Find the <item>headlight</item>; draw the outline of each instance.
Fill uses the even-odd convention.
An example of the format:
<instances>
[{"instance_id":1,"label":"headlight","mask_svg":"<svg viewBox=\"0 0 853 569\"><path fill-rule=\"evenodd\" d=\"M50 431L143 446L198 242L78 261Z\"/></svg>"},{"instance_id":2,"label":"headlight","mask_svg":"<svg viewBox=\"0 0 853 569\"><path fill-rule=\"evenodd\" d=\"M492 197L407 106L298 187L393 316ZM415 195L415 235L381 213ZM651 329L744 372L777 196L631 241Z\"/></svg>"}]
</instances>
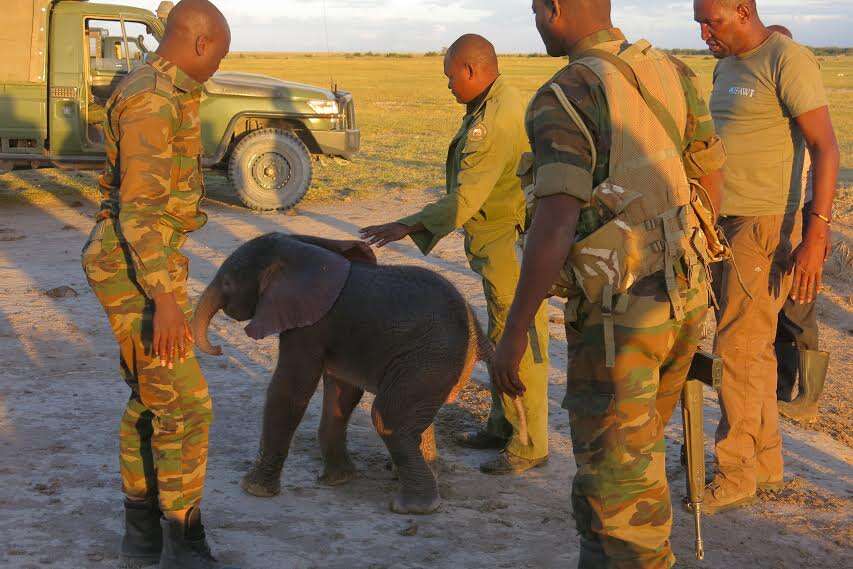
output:
<instances>
[{"instance_id":1,"label":"headlight","mask_svg":"<svg viewBox=\"0 0 853 569\"><path fill-rule=\"evenodd\" d=\"M339 109L337 101L333 100L309 100L308 105L315 113L325 115L335 115L339 113Z\"/></svg>"}]
</instances>

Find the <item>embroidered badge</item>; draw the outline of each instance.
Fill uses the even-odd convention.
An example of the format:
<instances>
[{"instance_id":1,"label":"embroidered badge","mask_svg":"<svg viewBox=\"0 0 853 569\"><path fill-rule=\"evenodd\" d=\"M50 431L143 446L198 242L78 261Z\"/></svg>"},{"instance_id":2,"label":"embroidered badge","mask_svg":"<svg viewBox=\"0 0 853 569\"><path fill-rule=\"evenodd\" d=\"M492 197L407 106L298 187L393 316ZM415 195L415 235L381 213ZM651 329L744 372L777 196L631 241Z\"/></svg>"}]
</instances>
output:
<instances>
[{"instance_id":1,"label":"embroidered badge","mask_svg":"<svg viewBox=\"0 0 853 569\"><path fill-rule=\"evenodd\" d=\"M479 123L470 130L468 135L468 139L472 141L478 141L482 140L486 137L487 133L487 128L481 123Z\"/></svg>"}]
</instances>

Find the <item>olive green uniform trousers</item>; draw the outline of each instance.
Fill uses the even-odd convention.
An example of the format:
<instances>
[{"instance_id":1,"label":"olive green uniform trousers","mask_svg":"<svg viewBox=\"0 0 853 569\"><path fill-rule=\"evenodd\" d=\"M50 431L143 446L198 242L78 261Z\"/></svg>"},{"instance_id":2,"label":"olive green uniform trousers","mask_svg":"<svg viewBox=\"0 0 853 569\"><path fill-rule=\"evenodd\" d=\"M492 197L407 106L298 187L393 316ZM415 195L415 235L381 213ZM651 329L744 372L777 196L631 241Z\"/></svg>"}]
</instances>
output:
<instances>
[{"instance_id":1,"label":"olive green uniform trousers","mask_svg":"<svg viewBox=\"0 0 853 569\"><path fill-rule=\"evenodd\" d=\"M511 399L492 388L492 406L486 430L493 435L510 439L506 450L514 455L528 459L541 458L548 455L548 376L549 366L548 349L549 339L547 305L543 303L528 334L528 348L525 352L519 368L519 376L526 388L521 402L525 412L530 440L530 444L525 446L518 439L519 418ZM517 225L510 223L471 222L465 225L465 250L470 266L482 279L488 314L488 337L496 345L503 333L520 275L520 264L518 256L519 231Z\"/></svg>"},{"instance_id":2,"label":"olive green uniform trousers","mask_svg":"<svg viewBox=\"0 0 853 569\"><path fill-rule=\"evenodd\" d=\"M126 248L117 238L111 221L105 220L97 225L82 253L82 265L90 285L104 309L119 346L121 374L131 391L120 425L120 467L123 491L130 498L138 500L158 494L161 509L165 511L181 510L195 505L201 500L206 472L209 430L212 419L212 406L206 382L194 355L174 363L173 370L162 366L152 352L153 324L153 303L144 295L136 282ZM189 318L191 312L187 294L188 259L177 250L167 245L168 271L179 304Z\"/></svg>"},{"instance_id":3,"label":"olive green uniform trousers","mask_svg":"<svg viewBox=\"0 0 853 569\"><path fill-rule=\"evenodd\" d=\"M703 267L697 264L692 271L677 270L678 292L684 307L684 318L674 319L662 272L638 281L626 294L617 296L611 316L604 316L601 305L582 300L574 315L566 310L567 336L581 335L567 372L567 393L562 405L569 411L573 451L578 469L572 484L572 504L577 529L581 537L580 569L667 569L675 563L669 540L672 521L671 500L666 476L664 430L673 413L701 337L702 326L707 313L708 289ZM605 318L613 318L615 366L605 367Z\"/></svg>"}]
</instances>

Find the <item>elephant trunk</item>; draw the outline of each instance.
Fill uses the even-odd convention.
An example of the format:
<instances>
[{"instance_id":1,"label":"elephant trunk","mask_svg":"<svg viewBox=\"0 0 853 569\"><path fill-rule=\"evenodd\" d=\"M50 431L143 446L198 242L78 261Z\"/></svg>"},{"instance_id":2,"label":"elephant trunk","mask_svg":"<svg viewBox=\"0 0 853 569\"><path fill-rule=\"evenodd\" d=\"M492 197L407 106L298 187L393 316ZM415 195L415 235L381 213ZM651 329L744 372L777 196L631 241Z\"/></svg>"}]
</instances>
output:
<instances>
[{"instance_id":1,"label":"elephant trunk","mask_svg":"<svg viewBox=\"0 0 853 569\"><path fill-rule=\"evenodd\" d=\"M222 308L224 303L220 284L220 280L217 276L207 287L199 300L190 325L195 343L202 351L212 355L221 355L222 351L221 346L212 346L208 337L208 331L210 323L214 315Z\"/></svg>"}]
</instances>

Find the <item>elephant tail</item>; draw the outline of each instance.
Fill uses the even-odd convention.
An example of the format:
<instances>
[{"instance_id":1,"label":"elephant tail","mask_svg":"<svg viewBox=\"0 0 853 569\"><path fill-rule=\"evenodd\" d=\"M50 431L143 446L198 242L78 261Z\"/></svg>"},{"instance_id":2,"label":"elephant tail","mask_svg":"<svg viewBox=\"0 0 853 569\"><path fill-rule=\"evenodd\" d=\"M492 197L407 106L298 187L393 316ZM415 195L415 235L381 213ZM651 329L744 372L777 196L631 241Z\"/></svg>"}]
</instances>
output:
<instances>
[{"instance_id":1,"label":"elephant tail","mask_svg":"<svg viewBox=\"0 0 853 569\"><path fill-rule=\"evenodd\" d=\"M487 336L468 305L469 323L470 336L476 340L476 360L484 362L488 368L490 377L492 374L492 364L495 353L495 346ZM526 416L522 401L520 397L513 398L513 403L518 419L518 430L517 434L519 442L525 446L529 445L529 434ZM470 368L464 381L459 383L459 387L454 389L453 395L455 399L455 394L464 387L464 383L470 375Z\"/></svg>"},{"instance_id":2,"label":"elephant tail","mask_svg":"<svg viewBox=\"0 0 853 569\"><path fill-rule=\"evenodd\" d=\"M454 402L458 395L468 382L474 367L477 361L483 361L489 367L494 353L494 347L489 340L483 331L479 323L470 306L466 302L466 311L468 331L468 348L466 352L465 361L458 380L453 387L445 402Z\"/></svg>"},{"instance_id":3,"label":"elephant tail","mask_svg":"<svg viewBox=\"0 0 853 569\"><path fill-rule=\"evenodd\" d=\"M493 358L495 357L495 346L483 330L480 323L471 311L470 305L468 311L470 318L468 325L477 341L477 360L482 362L491 368Z\"/></svg>"}]
</instances>

